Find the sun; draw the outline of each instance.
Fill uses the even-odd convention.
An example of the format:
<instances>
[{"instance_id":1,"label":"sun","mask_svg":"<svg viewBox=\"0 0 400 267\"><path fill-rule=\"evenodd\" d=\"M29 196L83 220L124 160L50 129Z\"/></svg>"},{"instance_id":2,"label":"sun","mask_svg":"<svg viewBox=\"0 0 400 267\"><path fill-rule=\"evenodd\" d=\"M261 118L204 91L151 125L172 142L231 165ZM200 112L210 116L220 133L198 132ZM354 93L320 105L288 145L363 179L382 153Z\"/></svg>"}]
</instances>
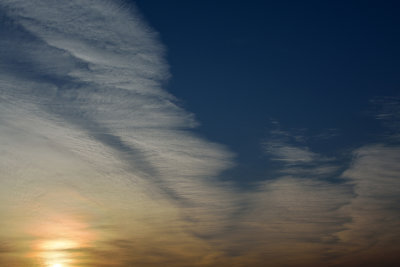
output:
<instances>
[{"instance_id":1,"label":"sun","mask_svg":"<svg viewBox=\"0 0 400 267\"><path fill-rule=\"evenodd\" d=\"M59 263L58 263L51 265L51 267L63 267L63 265Z\"/></svg>"}]
</instances>

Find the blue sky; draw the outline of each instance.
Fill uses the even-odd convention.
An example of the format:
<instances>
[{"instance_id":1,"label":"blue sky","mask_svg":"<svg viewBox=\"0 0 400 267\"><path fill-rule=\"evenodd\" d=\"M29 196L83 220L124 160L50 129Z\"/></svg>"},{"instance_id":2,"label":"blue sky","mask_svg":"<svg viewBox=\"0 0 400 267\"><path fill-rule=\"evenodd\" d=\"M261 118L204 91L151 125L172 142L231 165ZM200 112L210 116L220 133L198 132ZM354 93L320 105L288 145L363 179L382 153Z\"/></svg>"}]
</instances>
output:
<instances>
[{"instance_id":1,"label":"blue sky","mask_svg":"<svg viewBox=\"0 0 400 267\"><path fill-rule=\"evenodd\" d=\"M0 219L0 265L13 267L172 266L294 266L397 266L399 262L400 153L399 36L399 4L394 1L185 1L139 0L135 1L87 0L0 0Z\"/></svg>"},{"instance_id":2,"label":"blue sky","mask_svg":"<svg viewBox=\"0 0 400 267\"><path fill-rule=\"evenodd\" d=\"M171 67L172 77L166 88L180 99L185 107L194 113L202 125L197 130L212 140L226 144L238 152L239 158L250 168L262 169L265 164L264 159L258 161L259 144L275 126L271 121L278 121L283 128L304 131L310 137L308 141L319 151L332 153L362 144L380 131L379 126L372 118L370 110L375 108L370 101L380 97L397 96L399 80L399 19L397 15L398 3L391 1L380 3L376 1L278 1L252 1L248 4L241 1L137 1L138 6L148 21L160 34L161 39L167 47L167 57ZM311 137L329 134L334 132L337 136L328 142Z\"/></svg>"}]
</instances>

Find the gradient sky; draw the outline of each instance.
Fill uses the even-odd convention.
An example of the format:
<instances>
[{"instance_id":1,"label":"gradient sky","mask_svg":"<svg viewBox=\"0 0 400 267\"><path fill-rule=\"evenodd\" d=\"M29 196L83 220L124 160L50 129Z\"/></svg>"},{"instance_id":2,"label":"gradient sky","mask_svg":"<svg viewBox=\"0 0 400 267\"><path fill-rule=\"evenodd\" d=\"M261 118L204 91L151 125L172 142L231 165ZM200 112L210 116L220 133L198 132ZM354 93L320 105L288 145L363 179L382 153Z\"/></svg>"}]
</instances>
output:
<instances>
[{"instance_id":1,"label":"gradient sky","mask_svg":"<svg viewBox=\"0 0 400 267\"><path fill-rule=\"evenodd\" d=\"M227 1L139 0L135 1L103 0L0 0L0 267L128 267L169 266L173 267L250 266L373 266L394 267L400 265L400 75L400 4L396 1Z\"/></svg>"}]
</instances>

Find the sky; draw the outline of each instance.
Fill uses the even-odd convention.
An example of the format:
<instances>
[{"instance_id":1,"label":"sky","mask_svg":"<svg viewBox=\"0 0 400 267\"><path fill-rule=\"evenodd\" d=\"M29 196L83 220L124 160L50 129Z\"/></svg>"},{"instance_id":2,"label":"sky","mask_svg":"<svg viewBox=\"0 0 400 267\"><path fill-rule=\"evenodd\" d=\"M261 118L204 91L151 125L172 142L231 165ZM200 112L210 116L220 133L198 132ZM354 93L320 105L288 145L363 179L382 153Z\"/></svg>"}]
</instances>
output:
<instances>
[{"instance_id":1,"label":"sky","mask_svg":"<svg viewBox=\"0 0 400 267\"><path fill-rule=\"evenodd\" d=\"M398 1L296 1L220 0L216 1L110 0L0 0L0 265L14 267L128 267L169 266L173 267L344 266L374 266L393 267L400 265L400 75L400 22Z\"/></svg>"}]
</instances>

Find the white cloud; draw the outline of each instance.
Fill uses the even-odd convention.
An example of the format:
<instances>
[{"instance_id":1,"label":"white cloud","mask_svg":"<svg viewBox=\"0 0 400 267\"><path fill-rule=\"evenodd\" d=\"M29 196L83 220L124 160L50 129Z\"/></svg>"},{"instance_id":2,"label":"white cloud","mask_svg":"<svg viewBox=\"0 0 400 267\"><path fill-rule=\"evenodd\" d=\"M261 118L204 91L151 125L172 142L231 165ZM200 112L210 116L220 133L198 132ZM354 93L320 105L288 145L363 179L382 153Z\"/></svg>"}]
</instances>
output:
<instances>
[{"instance_id":1,"label":"white cloud","mask_svg":"<svg viewBox=\"0 0 400 267\"><path fill-rule=\"evenodd\" d=\"M0 232L0 237L11 242L26 239L34 244L26 246L19 242L19 250L24 251L47 239L63 239L66 232L72 234L68 238L81 242L80 249L103 254L97 258L105 259L106 251L116 251L120 243L114 240L126 240L132 252L137 240L142 240L135 254L120 250L119 264L124 265L123 261L152 261L155 254L161 255L159 261L175 258L183 262L192 257L198 257L208 248L197 236L215 233L224 227L224 222L235 207L235 199L230 188L215 180L218 173L232 165L232 154L223 147L198 137L188 130L198 125L192 115L178 106L173 96L161 88L169 75L162 48L156 34L139 19L135 9L122 9L113 1L15 1L1 0L0 6L6 15L0 29L6 33L0 41L0 47L5 52L0 55L1 66L0 99L0 136L1 150L0 161L1 215L9 219L2 221L2 229L12 229ZM180 255L184 246L193 246L193 254ZM0 263L7 265L11 258L0 256Z\"/></svg>"},{"instance_id":2,"label":"white cloud","mask_svg":"<svg viewBox=\"0 0 400 267\"><path fill-rule=\"evenodd\" d=\"M338 184L315 180L286 176L275 180L262 182L259 186L257 192L250 195L250 211L242 222L244 236L239 235L238 240L247 240L247 244L241 244L250 249L246 250L251 256L245 257L261 264L266 260L270 261L271 266L308 266L328 261L330 256L330 250L338 241L335 234L344 229L344 224L348 219L347 215L341 213L338 209L347 204L352 194L350 188L343 184Z\"/></svg>"},{"instance_id":3,"label":"white cloud","mask_svg":"<svg viewBox=\"0 0 400 267\"><path fill-rule=\"evenodd\" d=\"M63 123L67 127L76 127L97 142L113 149L118 156L130 163L129 158L142 163L139 168L151 178L160 180L172 190L178 190L174 184L168 185L169 181L192 181L198 184L197 178L208 177L216 174L229 166L231 155L222 146L205 141L184 130L196 125L192 115L176 105L172 96L162 89L161 85L169 75L163 56L163 48L157 40L157 35L133 15L137 13L134 9L124 10L111 1L78 1L56 2L50 1L2 1L3 6L15 22L23 26L23 30L32 44L23 46L30 59L16 66L16 71L8 70L3 76L2 96L13 96L13 104L22 106L20 99L24 97L29 104L42 111L38 116ZM8 82L18 88L17 92L4 85ZM63 144L67 139L61 136L57 141ZM25 71L32 71L32 75L27 77ZM22 57L14 53L15 61ZM18 43L19 39L14 37L13 42Z\"/></svg>"},{"instance_id":4,"label":"white cloud","mask_svg":"<svg viewBox=\"0 0 400 267\"><path fill-rule=\"evenodd\" d=\"M400 205L400 148L396 146L388 146L381 144L368 145L354 151L355 157L351 166L343 173L343 177L347 179L354 187L355 196L352 198L350 203L343 208L343 212L348 214L351 218L350 222L345 224L346 230L339 232L338 236L342 242L346 245L341 252L345 257L345 261L350 262L354 261L353 257L359 257L364 264L377 264L384 266L394 261L398 254L399 249L400 231L400 227L399 223L400 219L399 209Z\"/></svg>"},{"instance_id":5,"label":"white cloud","mask_svg":"<svg viewBox=\"0 0 400 267\"><path fill-rule=\"evenodd\" d=\"M272 180L264 182L259 187L259 192L251 195L255 201L250 205L254 211L249 219L251 224L245 228L254 230L253 240L261 242L259 237L263 236L266 241L264 245L254 246L254 252L261 246L265 249L254 253L253 258L262 262L266 256L263 252L268 248L272 256L282 255L271 265L306 266L322 262L329 266L359 266L363 265L380 266L395 266L398 262L397 257L399 249L400 231L399 227L400 187L400 149L394 144L373 144L365 145L352 152L353 158L345 165L339 163L344 161L337 160L312 152L304 143L298 146L289 144L287 132L282 138L276 132L274 137L267 142L267 155L283 163L276 173L285 175ZM286 249L297 252L291 254L289 258L284 259ZM268 246L271 241L276 245ZM280 251L276 249L280 247L285 247ZM345 170L340 174L340 169ZM332 180L337 182L327 182Z\"/></svg>"},{"instance_id":6,"label":"white cloud","mask_svg":"<svg viewBox=\"0 0 400 267\"><path fill-rule=\"evenodd\" d=\"M265 146L267 154L270 154L273 160L280 161L287 164L294 164L311 163L318 159L317 154L312 152L306 147L297 147L282 143L278 142L268 142Z\"/></svg>"}]
</instances>

